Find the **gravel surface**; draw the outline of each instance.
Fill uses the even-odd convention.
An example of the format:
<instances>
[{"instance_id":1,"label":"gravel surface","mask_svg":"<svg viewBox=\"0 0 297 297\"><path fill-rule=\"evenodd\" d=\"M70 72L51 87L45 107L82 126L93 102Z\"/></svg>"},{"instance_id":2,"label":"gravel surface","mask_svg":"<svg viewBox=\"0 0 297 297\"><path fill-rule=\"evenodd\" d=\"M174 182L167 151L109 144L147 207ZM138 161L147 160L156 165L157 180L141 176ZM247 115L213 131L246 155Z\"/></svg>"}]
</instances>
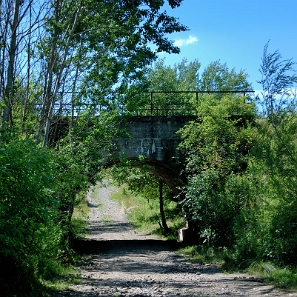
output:
<instances>
[{"instance_id":1,"label":"gravel surface","mask_svg":"<svg viewBox=\"0 0 297 297\"><path fill-rule=\"evenodd\" d=\"M134 231L127 220L125 207L110 199L111 194L116 188L109 186L101 188L96 196L88 192L88 201L90 209L88 237L80 242L80 247L87 255L87 261L79 267L82 277L80 284L71 286L69 291L61 293L61 296L134 296L151 296L155 297L168 296L290 296L297 296L297 292L281 291L274 289L272 285L265 283L260 279L246 274L228 274L221 272L218 268L208 264L196 264L190 263L183 257L177 254L174 250L175 246L166 242L155 236Z\"/></svg>"}]
</instances>

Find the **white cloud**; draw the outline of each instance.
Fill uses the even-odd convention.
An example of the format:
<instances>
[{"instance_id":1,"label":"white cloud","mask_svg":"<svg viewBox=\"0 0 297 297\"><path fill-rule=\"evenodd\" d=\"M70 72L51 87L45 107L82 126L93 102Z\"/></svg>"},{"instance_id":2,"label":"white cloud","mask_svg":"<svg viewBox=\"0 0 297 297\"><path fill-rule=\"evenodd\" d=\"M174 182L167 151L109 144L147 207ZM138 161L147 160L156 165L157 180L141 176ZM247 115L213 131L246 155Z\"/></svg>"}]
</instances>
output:
<instances>
[{"instance_id":1,"label":"white cloud","mask_svg":"<svg viewBox=\"0 0 297 297\"><path fill-rule=\"evenodd\" d=\"M180 47L198 42L198 38L195 36L190 35L187 39L181 39L175 40L174 45Z\"/></svg>"}]
</instances>

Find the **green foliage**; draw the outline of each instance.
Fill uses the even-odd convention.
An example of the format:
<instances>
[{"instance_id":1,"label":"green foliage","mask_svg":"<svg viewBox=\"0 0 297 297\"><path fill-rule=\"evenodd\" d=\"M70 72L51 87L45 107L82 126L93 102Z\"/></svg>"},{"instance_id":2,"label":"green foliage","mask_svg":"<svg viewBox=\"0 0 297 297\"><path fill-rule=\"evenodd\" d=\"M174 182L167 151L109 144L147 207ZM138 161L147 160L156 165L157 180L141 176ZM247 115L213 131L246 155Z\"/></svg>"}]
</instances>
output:
<instances>
[{"instance_id":1,"label":"green foliage","mask_svg":"<svg viewBox=\"0 0 297 297\"><path fill-rule=\"evenodd\" d=\"M206 105L211 105L211 102L223 97L224 93L211 96L208 94L200 93L196 94L195 91L212 92L227 91L240 91L252 89L250 84L247 81L247 75L243 70L236 74L235 69L229 70L226 64L222 64L218 61L212 63L205 68L201 74L199 72L201 65L197 59L189 63L185 58L181 62L172 66L167 66L164 59L158 59L153 68L149 69L143 76L142 81L142 85L133 86L130 90L136 93L140 86L144 90L153 92L150 97L138 94L132 102L126 106L129 111L133 111L138 108L148 113L153 108L155 114L162 115L180 114L196 115L198 110L198 115L200 115L201 108L204 109ZM236 109L236 105L231 103L227 105L229 109L233 108L233 114L242 115L241 110L247 112L247 108L241 108L241 103ZM250 111L254 112L252 107Z\"/></svg>"},{"instance_id":2,"label":"green foliage","mask_svg":"<svg viewBox=\"0 0 297 297\"><path fill-rule=\"evenodd\" d=\"M172 212L166 208L167 204L175 200L172 191L167 184L162 181L161 178L153 174L154 168L143 163L142 156L137 160L130 161L130 160L123 159L121 163L113 167L110 171L113 180L121 184L126 184L129 190L136 195L143 197L155 205L159 205L158 210L159 208L158 215L154 219L158 224L164 235L171 235L171 233L176 231L170 229L167 224L167 218L172 220ZM143 219L141 220L146 221L146 212L142 212ZM178 211L179 207L176 207L176 215L181 215ZM176 204L176 201L172 203Z\"/></svg>"},{"instance_id":3,"label":"green foliage","mask_svg":"<svg viewBox=\"0 0 297 297\"><path fill-rule=\"evenodd\" d=\"M246 172L249 162L249 153L255 141L255 130L253 126L256 116L255 105L246 103L247 98L237 94L199 94L199 104L197 108L198 119L186 125L180 132L183 139L180 148L186 157L186 170L188 177L188 184L185 189L185 197L181 204L188 220L194 224L198 239L203 243L232 247L236 237L234 226L241 214L249 208L253 200L250 189L251 185L250 178ZM236 73L233 68L230 72L226 65L218 61L209 65L204 71L198 85L201 90L226 91L250 89L250 85L247 81L247 76L244 72Z\"/></svg>"},{"instance_id":4,"label":"green foliage","mask_svg":"<svg viewBox=\"0 0 297 297\"><path fill-rule=\"evenodd\" d=\"M296 290L297 286L297 273L296 269L291 269L287 267L282 268L273 266L269 263L265 263L260 266L261 267L256 270L261 272L260 276L264 277L264 279L265 279L272 283L279 288L294 289Z\"/></svg>"},{"instance_id":5,"label":"green foliage","mask_svg":"<svg viewBox=\"0 0 297 297\"><path fill-rule=\"evenodd\" d=\"M133 86L129 89L132 100L129 100L126 105L127 111L132 112L136 111L145 115L150 114L152 108L154 110L154 114L162 115L183 114L195 114L196 99L195 94L183 93L178 93L185 91L192 91L196 90L199 77L198 72L200 68L200 63L196 60L189 62L185 59L181 62L172 66L165 65L165 59L159 59L154 63L154 67L147 70L142 77L141 83ZM156 92L151 94L151 98L149 92Z\"/></svg>"},{"instance_id":6,"label":"green foliage","mask_svg":"<svg viewBox=\"0 0 297 297\"><path fill-rule=\"evenodd\" d=\"M2 136L0 143L0 190L1 194L0 205L0 261L3 263L9 263L10 270L1 277L1 283L2 291L12 295L13 290L19 290L23 288L23 294L27 296L39 277L48 278L53 272L54 262L57 262L58 257L61 253L61 237L62 233L58 215L59 202L53 195L56 185L54 178L54 172L55 168L51 154L45 150L39 149L31 139L23 139L11 134L4 140ZM32 284L32 286L22 279L25 273ZM15 285L12 288L12 280Z\"/></svg>"},{"instance_id":7,"label":"green foliage","mask_svg":"<svg viewBox=\"0 0 297 297\"><path fill-rule=\"evenodd\" d=\"M263 91L262 98L258 98L257 104L261 104L261 112L265 117L257 121L257 132L253 147L250 151L249 164L250 196L253 197L251 207L242 212L236 219L234 226L235 242L234 249L236 262L246 268L254 262L258 263L263 261L278 265L295 267L297 262L296 254L297 248L297 241L295 229L296 225L297 210L295 188L296 190L296 150L296 123L295 98L292 94L292 86L296 83L296 79L294 67L295 63L291 60L282 60L280 52L268 53L268 44L265 45L261 68ZM269 277L279 286L286 286L286 282L291 286L293 281L292 272L288 271L279 273L269 272ZM286 275L291 275L287 279Z\"/></svg>"},{"instance_id":8,"label":"green foliage","mask_svg":"<svg viewBox=\"0 0 297 297\"><path fill-rule=\"evenodd\" d=\"M268 41L264 48L261 67L260 68L260 73L262 74L262 78L259 82L262 86L262 98L258 98L258 104L260 104L263 115L269 117L282 114L284 112L296 111L296 95L293 94L293 89L297 82L297 77L295 68L296 64L292 59L283 60L281 55L278 50L272 53L268 52L269 43Z\"/></svg>"},{"instance_id":9,"label":"green foliage","mask_svg":"<svg viewBox=\"0 0 297 297\"><path fill-rule=\"evenodd\" d=\"M196 246L189 246L182 248L181 248L177 251L184 256L185 256L191 260L191 261L201 263L210 263L216 265L220 265L224 264L225 259L228 254L228 249L226 248L221 248L217 249L212 246L200 245L201 246L194 245Z\"/></svg>"},{"instance_id":10,"label":"green foliage","mask_svg":"<svg viewBox=\"0 0 297 297\"><path fill-rule=\"evenodd\" d=\"M188 219L195 224L198 237L201 242L223 246L232 246L235 240L234 225L241 213L252 203L253 197L251 196L249 175L245 173L248 167L249 159L249 153L255 141L255 129L250 125L254 122L255 110L253 105L245 103L244 97L236 95L226 95L222 98L212 95L204 96L198 109L199 119L186 125L180 132L183 138L180 148L186 155L186 170L189 177L184 199L182 205Z\"/></svg>"},{"instance_id":11,"label":"green foliage","mask_svg":"<svg viewBox=\"0 0 297 297\"><path fill-rule=\"evenodd\" d=\"M250 193L250 182L247 177L239 174L233 174L225 175L219 170L209 170L204 171L200 174L193 176L189 181L184 201L182 203L183 209L187 216L187 219L195 223L197 232L201 243L213 244L217 246L226 246L231 247L234 243L236 232L234 232L234 225L239 219L241 215L247 211L253 202L253 198Z\"/></svg>"},{"instance_id":12,"label":"green foliage","mask_svg":"<svg viewBox=\"0 0 297 297\"><path fill-rule=\"evenodd\" d=\"M259 133L257 144L254 148L253 153L254 156L251 168L255 179L253 190L253 194L256 197L254 209L250 213L246 214L245 219L237 228L238 237L237 244L237 249L242 258L256 258L260 260L270 261L279 265L296 265L296 244L297 240L295 230L297 209L295 192L296 186L296 164L294 160L296 149L296 134L290 126L294 126L294 120L293 115L288 114L286 120L282 119L282 125L279 125L276 130L271 126L267 120L263 121L259 124ZM249 257L246 251L250 251Z\"/></svg>"},{"instance_id":13,"label":"green foliage","mask_svg":"<svg viewBox=\"0 0 297 297\"><path fill-rule=\"evenodd\" d=\"M102 112L100 117L96 116L96 109L90 108L75 121L71 125L70 131L67 136L60 140L55 144L56 148L53 152L55 160L56 169L55 178L57 185L54 194L59 201L60 221L63 229L64 241L66 252L71 254L71 245L73 237L77 235L77 231L81 223L76 218L75 222L71 223L75 205L80 201L78 194L82 191L86 191L90 186L95 184L98 178L98 172L102 166L104 152L110 148L112 144L112 138L119 132L117 127L118 123L117 118L113 113L109 114Z\"/></svg>"},{"instance_id":14,"label":"green foliage","mask_svg":"<svg viewBox=\"0 0 297 297\"><path fill-rule=\"evenodd\" d=\"M163 115L170 114L170 110L174 110L174 114L195 114L195 109L196 103L195 94L179 93L177 91L193 91L197 89L197 85L199 78L200 63L196 60L189 62L185 59L173 66L165 66L165 60L158 60L153 67L148 73L148 83L150 91L164 92L162 93L154 93L152 98L153 102L153 106L155 109L159 109L158 114ZM173 90L173 94L169 92Z\"/></svg>"},{"instance_id":15,"label":"green foliage","mask_svg":"<svg viewBox=\"0 0 297 297\"><path fill-rule=\"evenodd\" d=\"M179 53L179 48L174 45L172 41L168 39L167 34L188 30L187 28L179 23L176 18L169 16L166 11L160 11L164 1L138 1L132 4L128 1L121 1L115 0L106 2L89 0L85 2L82 11L82 15L76 29L77 43L83 49L76 54L80 55L79 63L83 62L81 67L86 71L81 85L82 91L82 98L89 102L91 94L92 101L105 107L119 109L130 102L131 97L125 96L127 89L134 85L137 85L145 72L147 66L156 59L158 52ZM172 7L176 7L182 1L173 1L176 3L171 3ZM154 49L150 46L154 44Z\"/></svg>"},{"instance_id":16,"label":"green foliage","mask_svg":"<svg viewBox=\"0 0 297 297\"><path fill-rule=\"evenodd\" d=\"M247 82L248 75L242 69L238 74L233 67L230 71L226 63L222 64L219 60L209 64L204 70L202 74L201 79L199 82L198 89L204 91L219 91L242 90L247 90L251 89L251 85Z\"/></svg>"},{"instance_id":17,"label":"green foliage","mask_svg":"<svg viewBox=\"0 0 297 297\"><path fill-rule=\"evenodd\" d=\"M228 173L235 172L239 172L245 169L247 164L246 156L252 144L254 137L254 131L250 124L255 116L253 106L244 102L244 98L237 96L226 96L221 100L212 96L208 96L209 102L205 97L198 110L200 116L197 121L189 122L180 132L183 138L183 142L180 147L187 155L187 169L190 174L204 170L214 168L220 169Z\"/></svg>"}]
</instances>

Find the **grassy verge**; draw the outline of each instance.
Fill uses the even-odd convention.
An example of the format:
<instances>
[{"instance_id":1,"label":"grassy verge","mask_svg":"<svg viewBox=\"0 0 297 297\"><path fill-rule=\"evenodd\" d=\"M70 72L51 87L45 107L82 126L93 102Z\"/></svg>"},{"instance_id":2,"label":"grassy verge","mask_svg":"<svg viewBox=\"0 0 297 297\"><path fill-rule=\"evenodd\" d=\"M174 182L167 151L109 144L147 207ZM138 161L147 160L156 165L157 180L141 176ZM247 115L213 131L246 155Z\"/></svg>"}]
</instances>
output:
<instances>
[{"instance_id":1,"label":"grassy verge","mask_svg":"<svg viewBox=\"0 0 297 297\"><path fill-rule=\"evenodd\" d=\"M254 275L272 284L278 288L287 289L297 290L297 269L288 267L275 267L272 263L266 262L254 262L246 268L242 270L242 263L238 263L235 256L226 249L222 248L218 249L212 247L206 246L189 246L182 248L178 251L183 255L189 260L195 262L212 264L221 267L223 271L227 273L236 272L245 272L249 274Z\"/></svg>"},{"instance_id":2,"label":"grassy verge","mask_svg":"<svg viewBox=\"0 0 297 297\"><path fill-rule=\"evenodd\" d=\"M253 263L247 270L249 273L258 275L259 276L265 280L270 282L274 284L276 287L281 288L297 290L297 270L296 268L284 267L277 267L272 264L268 262L256 262L258 263Z\"/></svg>"},{"instance_id":3,"label":"grassy verge","mask_svg":"<svg viewBox=\"0 0 297 297\"><path fill-rule=\"evenodd\" d=\"M140 195L136 195L128 190L127 186L123 185L124 186L119 187L117 191L114 191L112 195L112 199L124 204L125 210L131 223L136 230L149 232L149 233L158 235L169 240L177 240L177 230L184 226L184 222L183 218L179 215L179 211L177 207L177 203L170 201L165 201L165 210L168 227L171 229L170 234L166 234L165 238L163 230L160 226L161 218L160 218L158 197L149 200Z\"/></svg>"},{"instance_id":4,"label":"grassy verge","mask_svg":"<svg viewBox=\"0 0 297 297\"><path fill-rule=\"evenodd\" d=\"M57 276L54 277L49 280L43 281L43 284L51 294L52 297L57 292L64 291L68 290L70 285L73 284L79 284L81 277L80 273L72 266L68 265L64 267L60 267L58 273L57 271Z\"/></svg>"},{"instance_id":5,"label":"grassy verge","mask_svg":"<svg viewBox=\"0 0 297 297\"><path fill-rule=\"evenodd\" d=\"M199 246L193 245L195 246L188 246L181 248L180 248L178 252L193 262L203 263L207 263L222 267L224 265L226 256L227 250L223 249L216 249L210 246Z\"/></svg>"}]
</instances>

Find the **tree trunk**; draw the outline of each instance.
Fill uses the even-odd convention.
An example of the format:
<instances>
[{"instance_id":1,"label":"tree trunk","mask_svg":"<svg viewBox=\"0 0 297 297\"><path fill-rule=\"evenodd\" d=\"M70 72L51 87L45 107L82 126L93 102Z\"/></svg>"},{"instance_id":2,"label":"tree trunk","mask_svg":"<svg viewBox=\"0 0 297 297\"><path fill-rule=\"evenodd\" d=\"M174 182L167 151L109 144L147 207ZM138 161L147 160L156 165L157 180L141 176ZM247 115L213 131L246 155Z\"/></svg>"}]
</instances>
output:
<instances>
[{"instance_id":1,"label":"tree trunk","mask_svg":"<svg viewBox=\"0 0 297 297\"><path fill-rule=\"evenodd\" d=\"M12 124L12 113L11 115L12 107L13 86L14 82L14 68L16 53L17 28L19 24L19 16L20 0L15 0L14 5L13 21L11 25L11 36L9 50L9 59L7 71L7 81L4 94L5 102L5 106L3 110L3 129L7 129L9 125L10 120Z\"/></svg>"},{"instance_id":2,"label":"tree trunk","mask_svg":"<svg viewBox=\"0 0 297 297\"><path fill-rule=\"evenodd\" d=\"M160 178L159 180L159 198L160 212L162 224L163 229L167 232L169 229L167 225L164 209L163 191L163 182Z\"/></svg>"},{"instance_id":3,"label":"tree trunk","mask_svg":"<svg viewBox=\"0 0 297 297\"><path fill-rule=\"evenodd\" d=\"M56 79L49 104L49 108L48 108L46 116L45 129L43 144L44 148L48 143L48 139L50 128L52 117L53 109L56 102L56 99L58 91L61 85L61 80L63 71L67 67L66 62L67 57L69 52L70 44L74 34L75 29L78 23L80 17L80 13L83 5L79 5L79 6L76 10L72 26L70 31L65 45L64 52L62 56L61 65L56 76ZM58 62L55 59L54 63Z\"/></svg>"}]
</instances>

